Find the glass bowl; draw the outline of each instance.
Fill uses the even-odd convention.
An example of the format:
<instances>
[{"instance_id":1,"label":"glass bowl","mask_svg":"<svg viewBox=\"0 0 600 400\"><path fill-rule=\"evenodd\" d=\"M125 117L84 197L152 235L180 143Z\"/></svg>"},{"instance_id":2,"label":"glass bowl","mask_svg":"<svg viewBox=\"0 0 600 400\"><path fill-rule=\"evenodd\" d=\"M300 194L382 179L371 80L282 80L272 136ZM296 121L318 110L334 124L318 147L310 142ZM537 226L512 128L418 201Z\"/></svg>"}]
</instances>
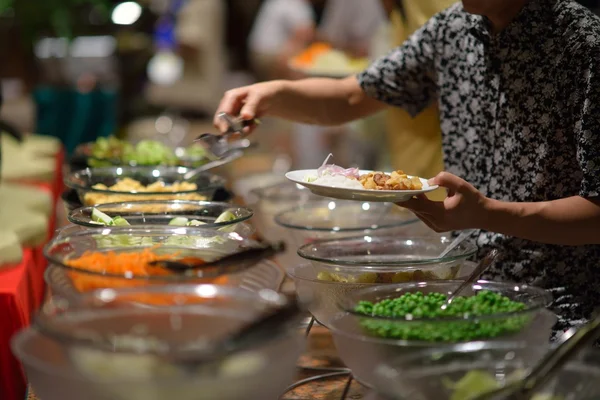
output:
<instances>
[{"instance_id":1,"label":"glass bowl","mask_svg":"<svg viewBox=\"0 0 600 400\"><path fill-rule=\"evenodd\" d=\"M207 173L200 173L190 180L185 180L184 176L190 169L183 167L141 167L110 167L86 169L70 173L65 179L65 184L70 188L75 189L83 205L87 206L108 203L148 200L211 200L217 189L224 186L225 180L218 176ZM118 191L107 189L128 178L138 182L144 187L159 182L166 186L188 184L196 185L195 189L187 186L177 191L161 191L159 185L155 190L141 191L132 184Z\"/></svg>"},{"instance_id":2,"label":"glass bowl","mask_svg":"<svg viewBox=\"0 0 600 400\"><path fill-rule=\"evenodd\" d=\"M466 241L440 260L438 256L452 239L448 237L428 237L376 236L364 235L364 236L340 239L315 241L301 247L298 251L299 256L312 261L309 265L303 264L288 269L288 274L293 278L298 295L302 297L314 292L314 297L319 300L311 303L309 309L313 315L321 324L328 326L328 321L340 312L339 303L344 295L358 289L378 285L415 281L455 279L460 276L461 269L467 266L467 259L476 253L476 245Z\"/></svg>"},{"instance_id":3,"label":"glass bowl","mask_svg":"<svg viewBox=\"0 0 600 400\"><path fill-rule=\"evenodd\" d=\"M399 297L406 293L420 292L425 294L435 292L447 294L456 289L461 281L436 281L375 286L354 291L346 295L339 307L347 312L330 320L328 326L341 359L352 371L357 380L370 387L376 387L374 372L380 364L420 349L436 347L456 340L452 336L445 341L437 335L433 335L436 341L394 339L394 336L402 334L403 330L411 332L446 332L459 329L471 332L484 325L491 326L502 324L492 337L478 338L476 334L471 340L510 341L522 341L529 345L547 343L550 339L552 327L556 321L556 316L545 308L551 300L551 295L542 289L519 284L482 281L473 284L472 289L460 294L467 297L482 289L500 293L512 300L524 302L526 306L524 310L519 312L462 318L397 319L365 315L353 311L360 301L377 301Z\"/></svg>"},{"instance_id":4,"label":"glass bowl","mask_svg":"<svg viewBox=\"0 0 600 400\"><path fill-rule=\"evenodd\" d=\"M258 199L257 194L261 189L278 184L288 183L287 179L283 175L272 172L264 172L262 173L256 173L239 177L233 181L232 188L234 192L246 205L250 205L256 203Z\"/></svg>"},{"instance_id":5,"label":"glass bowl","mask_svg":"<svg viewBox=\"0 0 600 400\"><path fill-rule=\"evenodd\" d=\"M251 193L255 200L251 203L256 215L253 220L261 236L270 241L283 240L287 245L287 250L276 257L278 261L281 265L287 265L291 262L296 263L300 261L296 254L296 247L293 238L288 230L284 229L275 222L275 216L281 212L305 203L317 201L323 198L315 195L305 188L296 184L287 181L282 183L277 184L263 188L254 189Z\"/></svg>"},{"instance_id":6,"label":"glass bowl","mask_svg":"<svg viewBox=\"0 0 600 400\"><path fill-rule=\"evenodd\" d=\"M279 213L275 218L276 223L286 231L296 248L320 239L331 239L349 237L365 234L382 235L391 233L412 236L419 236L426 228L413 213L390 204L335 200L322 200L303 204ZM294 265L301 261L295 254L287 260L286 265Z\"/></svg>"},{"instance_id":7,"label":"glass bowl","mask_svg":"<svg viewBox=\"0 0 600 400\"><path fill-rule=\"evenodd\" d=\"M284 328L256 342L252 342L241 351L227 353L222 361L198 366L188 365L182 366L172 361L165 353L175 351L185 353L191 349L207 346L236 331L265 312L286 303L284 297L272 291L253 293L245 290L211 285L169 285L138 290L119 290L107 289L96 291L75 300L62 299L47 304L41 313L36 316L34 326L19 333L12 341L12 349L23 364L29 380L37 395L44 400L85 399L95 400L116 399L161 399L196 400L200 398L230 400L244 398L259 399L276 398L292 380L296 370L296 361L302 350L304 340L293 327ZM149 297L159 298L168 307L146 307L139 304Z\"/></svg>"},{"instance_id":8,"label":"glass bowl","mask_svg":"<svg viewBox=\"0 0 600 400\"><path fill-rule=\"evenodd\" d=\"M324 200L326 201L311 202L283 212L274 217L277 224L291 231L297 247L322 239L332 239L371 233L383 234L393 232L411 232L411 227L419 221L413 213L390 204L334 200Z\"/></svg>"},{"instance_id":9,"label":"glass bowl","mask_svg":"<svg viewBox=\"0 0 600 400\"><path fill-rule=\"evenodd\" d=\"M268 288L277 289L281 283L283 272L275 264L265 261L254 264L250 261L241 259L226 266L192 269L181 272L148 265L145 257L169 256L176 259L189 258L207 261L233 254L257 243L234 232L227 233L215 230L187 227L132 227L86 228L73 226L60 231L44 249L44 255L52 267L45 276L53 293L67 296L104 288L141 287L171 283L214 283L233 286L254 283L254 287L264 285ZM125 261L119 261L126 257L138 257ZM264 275L263 279L256 280L257 275ZM96 254L95 258L88 255Z\"/></svg>"},{"instance_id":10,"label":"glass bowl","mask_svg":"<svg viewBox=\"0 0 600 400\"><path fill-rule=\"evenodd\" d=\"M200 227L207 229L220 229L226 231L234 230L237 225L253 217L253 212L250 208L235 206L227 203L177 200L158 200L149 201L114 203L108 203L92 207L82 207L71 211L68 215L68 220L74 224L89 227L103 226L92 219L92 212L94 208L112 218L119 216L125 219L131 226L148 226L152 225L161 226L169 225L176 218L184 218L189 221L196 220L203 223ZM217 219L226 212L230 213L229 218L217 223ZM185 225L185 221L181 222Z\"/></svg>"},{"instance_id":11,"label":"glass bowl","mask_svg":"<svg viewBox=\"0 0 600 400\"><path fill-rule=\"evenodd\" d=\"M433 399L440 400L469 399L502 386L516 379L536 364L550 347L541 343L536 345L519 342L494 342L487 341L443 346L438 348L419 351L384 363L376 369L377 390L388 398L396 400L424 400ZM554 399L585 400L600 398L600 353L596 350L589 350L583 359L570 362L548 383L533 395L533 400Z\"/></svg>"}]
</instances>

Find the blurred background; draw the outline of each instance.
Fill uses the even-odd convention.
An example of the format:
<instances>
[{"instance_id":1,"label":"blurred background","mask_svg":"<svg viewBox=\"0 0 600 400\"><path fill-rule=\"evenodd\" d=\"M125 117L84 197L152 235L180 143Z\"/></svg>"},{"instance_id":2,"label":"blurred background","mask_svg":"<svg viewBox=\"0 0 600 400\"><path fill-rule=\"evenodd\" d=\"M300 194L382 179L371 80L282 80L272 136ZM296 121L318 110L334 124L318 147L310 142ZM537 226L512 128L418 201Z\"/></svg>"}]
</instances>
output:
<instances>
[{"instance_id":1,"label":"blurred background","mask_svg":"<svg viewBox=\"0 0 600 400\"><path fill-rule=\"evenodd\" d=\"M78 144L113 135L135 141L151 138L176 146L189 143L198 134L213 130L210 122L223 92L230 88L274 78L298 79L307 76L343 76L363 69L368 62L402 42L408 35L435 12L450 5L453 1L397 0L140 0L132 1L98 0L0 0L0 73L3 103L0 119L22 132L32 132L59 137L70 153ZM321 163L329 152L334 152L336 164L359 165L364 168L401 168L407 163L401 152L418 152L422 158L406 172L424 176L433 175L441 168L436 115L433 109L412 131L427 130L420 144L408 139L411 121L393 112L345 126L328 129L266 120L256 136L262 147L258 151L268 155L288 154L296 168L313 167ZM592 9L598 9L598 1L580 1Z\"/></svg>"}]
</instances>

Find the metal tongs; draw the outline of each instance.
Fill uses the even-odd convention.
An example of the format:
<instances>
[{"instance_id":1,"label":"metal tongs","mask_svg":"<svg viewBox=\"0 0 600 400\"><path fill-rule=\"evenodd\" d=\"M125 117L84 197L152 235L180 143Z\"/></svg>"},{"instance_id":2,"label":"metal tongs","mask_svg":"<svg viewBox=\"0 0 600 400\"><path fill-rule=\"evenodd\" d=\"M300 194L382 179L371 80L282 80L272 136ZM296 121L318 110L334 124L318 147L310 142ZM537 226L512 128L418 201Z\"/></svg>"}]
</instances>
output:
<instances>
[{"instance_id":1,"label":"metal tongs","mask_svg":"<svg viewBox=\"0 0 600 400\"><path fill-rule=\"evenodd\" d=\"M205 133L196 138L194 142L199 142L209 152L216 158L218 159L222 157L226 154L231 151L231 146L228 140L235 134L241 136L241 139L244 139L246 135L243 131L244 128L261 122L257 119L249 120L244 120L230 116L229 114L223 112L218 114L218 117L226 121L228 125L228 129L224 134L220 135L209 133Z\"/></svg>"},{"instance_id":2,"label":"metal tongs","mask_svg":"<svg viewBox=\"0 0 600 400\"><path fill-rule=\"evenodd\" d=\"M594 318L590 322L579 329L570 337L553 350L546 354L538 364L534 366L526 376L522 379L509 384L501 388L473 398L473 400L522 400L529 399L551 379L570 361L580 353L584 349L591 346L600 336L600 312L597 311Z\"/></svg>"},{"instance_id":3,"label":"metal tongs","mask_svg":"<svg viewBox=\"0 0 600 400\"><path fill-rule=\"evenodd\" d=\"M203 274L201 269L207 268L213 270L217 270L219 274L230 273L247 269L255 265L262 260L269 258L285 250L285 245L282 241L275 243L257 243L246 247L240 248L237 252L225 256L210 262L194 263L189 263L185 261L167 260L153 261L148 264L152 266L165 268L173 272L184 273L189 270L196 270L197 274L201 273L203 277L207 277L211 275L210 271Z\"/></svg>"},{"instance_id":4,"label":"metal tongs","mask_svg":"<svg viewBox=\"0 0 600 400\"><path fill-rule=\"evenodd\" d=\"M244 326L231 334L226 336L217 342L209 343L197 349L186 349L169 353L167 357L171 362L187 370L193 371L199 366L205 364L217 363L233 352L239 351L254 347L261 344L266 339L271 338L283 329L289 329L289 327L298 322L303 315L303 309L295 296L286 296L287 300L285 304L272 311L266 313L257 319ZM267 295L270 290L265 290L261 291Z\"/></svg>"}]
</instances>

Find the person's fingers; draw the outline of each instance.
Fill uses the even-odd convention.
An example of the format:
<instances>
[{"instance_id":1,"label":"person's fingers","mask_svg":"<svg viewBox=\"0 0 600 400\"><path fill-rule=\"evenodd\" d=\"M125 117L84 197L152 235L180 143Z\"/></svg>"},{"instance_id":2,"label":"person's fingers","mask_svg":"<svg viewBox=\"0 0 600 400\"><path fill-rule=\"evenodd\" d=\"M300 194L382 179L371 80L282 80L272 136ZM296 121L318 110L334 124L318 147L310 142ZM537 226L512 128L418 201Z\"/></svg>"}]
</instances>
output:
<instances>
[{"instance_id":1,"label":"person's fingers","mask_svg":"<svg viewBox=\"0 0 600 400\"><path fill-rule=\"evenodd\" d=\"M262 98L259 94L251 94L245 99L244 104L240 112L240 117L244 120L252 120L257 118L258 111Z\"/></svg>"},{"instance_id":2,"label":"person's fingers","mask_svg":"<svg viewBox=\"0 0 600 400\"><path fill-rule=\"evenodd\" d=\"M431 229L437 232L439 230L438 229L435 223L429 214L419 213L414 212L416 213L414 214L427 226Z\"/></svg>"},{"instance_id":3,"label":"person's fingers","mask_svg":"<svg viewBox=\"0 0 600 400\"><path fill-rule=\"evenodd\" d=\"M396 204L401 207L406 208L414 212L431 213L432 208L435 202L428 199L423 193L406 201L397 203Z\"/></svg>"},{"instance_id":4,"label":"person's fingers","mask_svg":"<svg viewBox=\"0 0 600 400\"><path fill-rule=\"evenodd\" d=\"M250 134L252 132L257 128L258 124L254 122L252 122L250 123L242 129L242 132L246 135Z\"/></svg>"},{"instance_id":5,"label":"person's fingers","mask_svg":"<svg viewBox=\"0 0 600 400\"><path fill-rule=\"evenodd\" d=\"M448 196L453 196L457 192L464 188L467 183L462 179L457 176L447 172L441 172L435 177L430 179L428 182L431 185L438 185L447 189L448 193Z\"/></svg>"},{"instance_id":6,"label":"person's fingers","mask_svg":"<svg viewBox=\"0 0 600 400\"><path fill-rule=\"evenodd\" d=\"M229 127L226 121L218 115L221 113L226 113L232 116L236 116L240 114L240 111L248 94L248 88L240 88L227 91L224 95L219 105L213 120L214 126L221 132L226 132Z\"/></svg>"}]
</instances>

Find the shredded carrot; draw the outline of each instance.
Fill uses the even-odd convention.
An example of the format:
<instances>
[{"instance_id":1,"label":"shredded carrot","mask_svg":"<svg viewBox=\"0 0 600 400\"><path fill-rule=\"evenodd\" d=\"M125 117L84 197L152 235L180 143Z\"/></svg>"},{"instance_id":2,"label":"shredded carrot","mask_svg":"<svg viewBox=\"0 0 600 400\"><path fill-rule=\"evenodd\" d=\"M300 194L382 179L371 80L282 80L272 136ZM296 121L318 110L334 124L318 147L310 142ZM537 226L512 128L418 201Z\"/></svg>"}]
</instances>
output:
<instances>
[{"instance_id":1,"label":"shredded carrot","mask_svg":"<svg viewBox=\"0 0 600 400\"><path fill-rule=\"evenodd\" d=\"M141 251L117 253L113 251L103 252L88 251L78 258L66 261L67 265L90 273L75 271L69 271L69 275L74 285L79 292L84 292L102 288L141 287L156 284L166 284L166 280L162 281L158 280L152 281L144 279L149 277L176 276L176 272L170 271L160 266L152 266L148 264L154 261L175 260L183 262L201 264L202 260L190 257L180 258L179 253L165 254L156 254L151 247ZM226 275L213 278L186 279L185 283L210 283L224 285L230 281ZM169 305L167 297L154 295L144 296L146 302L154 304ZM122 276L122 278L101 276L104 274Z\"/></svg>"},{"instance_id":2,"label":"shredded carrot","mask_svg":"<svg viewBox=\"0 0 600 400\"><path fill-rule=\"evenodd\" d=\"M160 255L155 253L150 247L138 252L122 252L118 253L113 251L103 252L95 252L89 251L85 253L77 259L70 260L66 263L72 267L98 273L118 275L126 277L127 275L139 277L145 277L159 275L171 275L169 271L161 267L154 267L149 265L150 262L177 259L178 253Z\"/></svg>"}]
</instances>

